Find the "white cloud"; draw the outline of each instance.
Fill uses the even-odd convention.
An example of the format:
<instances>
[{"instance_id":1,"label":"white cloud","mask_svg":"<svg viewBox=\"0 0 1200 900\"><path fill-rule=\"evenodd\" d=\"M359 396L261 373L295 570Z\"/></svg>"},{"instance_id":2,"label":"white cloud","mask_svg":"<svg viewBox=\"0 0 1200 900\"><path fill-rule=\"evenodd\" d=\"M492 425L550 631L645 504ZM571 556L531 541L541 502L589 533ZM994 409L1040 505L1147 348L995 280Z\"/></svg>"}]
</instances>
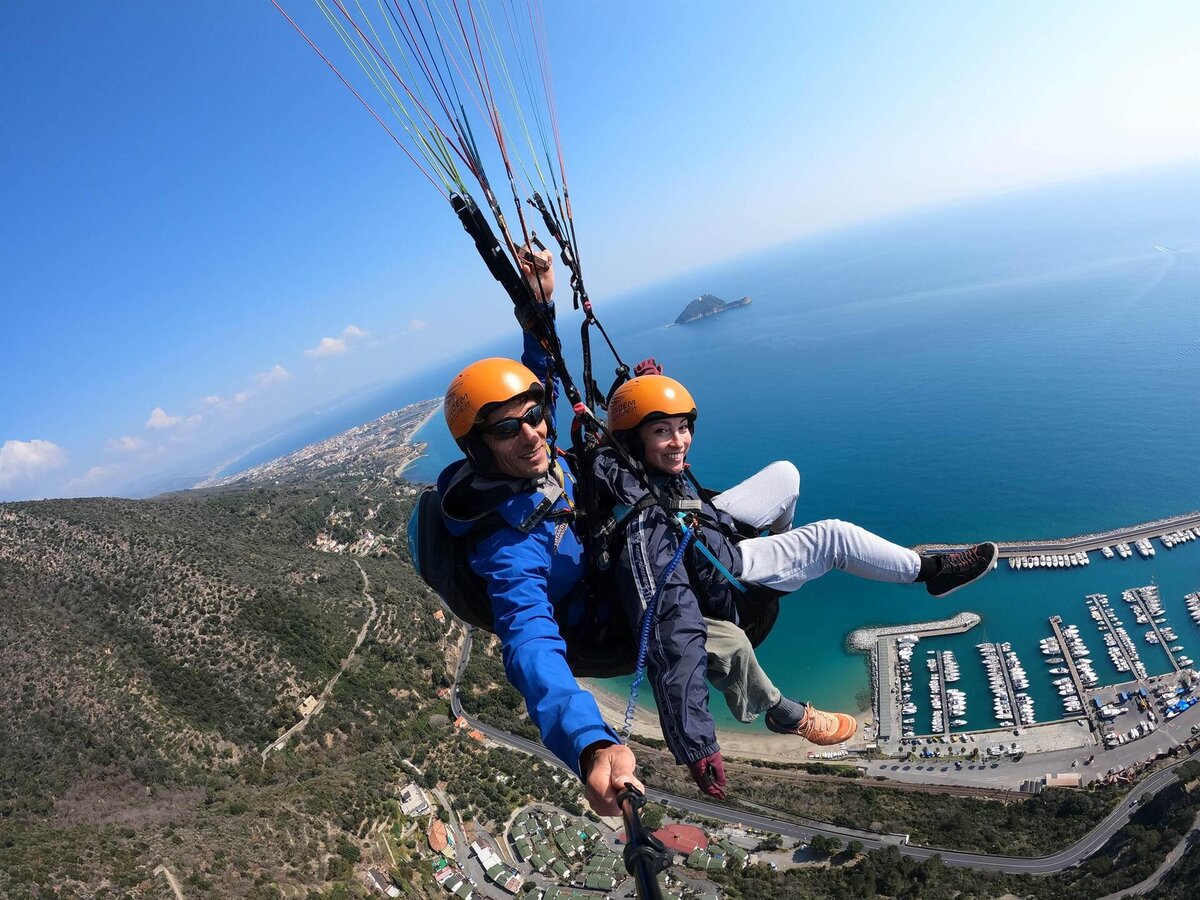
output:
<instances>
[{"instance_id":1,"label":"white cloud","mask_svg":"<svg viewBox=\"0 0 1200 900\"><path fill-rule=\"evenodd\" d=\"M81 476L68 481L65 487L69 489L74 489L87 486L96 482L104 479L114 474L118 471L118 467L114 465L108 466L95 466L88 469L85 474Z\"/></svg>"},{"instance_id":2,"label":"white cloud","mask_svg":"<svg viewBox=\"0 0 1200 900\"><path fill-rule=\"evenodd\" d=\"M119 468L115 466L94 466L81 476L68 480L62 487L63 493L69 496L74 495L86 494L93 490L95 484L111 477L119 472Z\"/></svg>"},{"instance_id":3,"label":"white cloud","mask_svg":"<svg viewBox=\"0 0 1200 900\"><path fill-rule=\"evenodd\" d=\"M254 377L255 387L245 389L234 394L232 400L236 404L244 404L262 390L285 381L291 377L291 373L281 365L277 364L267 371L257 373Z\"/></svg>"},{"instance_id":4,"label":"white cloud","mask_svg":"<svg viewBox=\"0 0 1200 900\"><path fill-rule=\"evenodd\" d=\"M317 358L324 358L339 355L345 352L347 348L346 339L327 337L323 337L317 346L304 351L305 355Z\"/></svg>"},{"instance_id":5,"label":"white cloud","mask_svg":"<svg viewBox=\"0 0 1200 900\"><path fill-rule=\"evenodd\" d=\"M145 424L145 428L159 430L172 428L178 426L182 421L181 417L168 415L162 407L155 407Z\"/></svg>"},{"instance_id":6,"label":"white cloud","mask_svg":"<svg viewBox=\"0 0 1200 900\"><path fill-rule=\"evenodd\" d=\"M255 377L256 384L260 389L286 380L290 377L290 372L280 365L277 364L271 369L265 372L258 373Z\"/></svg>"},{"instance_id":7,"label":"white cloud","mask_svg":"<svg viewBox=\"0 0 1200 900\"><path fill-rule=\"evenodd\" d=\"M144 440L135 436L122 436L122 437L111 439L106 445L109 452L118 453L130 453L141 449L144 445Z\"/></svg>"},{"instance_id":8,"label":"white cloud","mask_svg":"<svg viewBox=\"0 0 1200 900\"><path fill-rule=\"evenodd\" d=\"M341 331L341 337L323 337L317 345L304 351L305 355L314 358L324 358L342 355L350 349L352 344L365 340L371 336L370 332L353 324L349 324Z\"/></svg>"},{"instance_id":9,"label":"white cloud","mask_svg":"<svg viewBox=\"0 0 1200 900\"><path fill-rule=\"evenodd\" d=\"M426 321L416 318L411 319L407 329L410 332L422 330L426 328L428 324Z\"/></svg>"},{"instance_id":10,"label":"white cloud","mask_svg":"<svg viewBox=\"0 0 1200 900\"><path fill-rule=\"evenodd\" d=\"M67 463L67 455L62 448L50 441L39 439L29 441L7 440L0 448L0 486L6 486L20 480L24 480L61 467Z\"/></svg>"},{"instance_id":11,"label":"white cloud","mask_svg":"<svg viewBox=\"0 0 1200 900\"><path fill-rule=\"evenodd\" d=\"M149 429L163 430L181 427L193 428L202 422L202 416L198 414L186 417L169 415L162 407L156 407L151 413L144 426Z\"/></svg>"},{"instance_id":12,"label":"white cloud","mask_svg":"<svg viewBox=\"0 0 1200 900\"><path fill-rule=\"evenodd\" d=\"M205 405L212 408L223 408L225 404L224 400L220 396L214 395L207 395L201 400Z\"/></svg>"}]
</instances>

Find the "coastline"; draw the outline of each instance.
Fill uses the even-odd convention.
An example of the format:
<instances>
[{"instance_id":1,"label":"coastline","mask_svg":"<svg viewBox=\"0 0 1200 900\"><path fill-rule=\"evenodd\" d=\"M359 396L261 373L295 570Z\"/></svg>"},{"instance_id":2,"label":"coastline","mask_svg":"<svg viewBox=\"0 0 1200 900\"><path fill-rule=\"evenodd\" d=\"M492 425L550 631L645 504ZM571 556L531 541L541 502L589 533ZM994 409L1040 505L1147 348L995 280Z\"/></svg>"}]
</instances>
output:
<instances>
[{"instance_id":1,"label":"coastline","mask_svg":"<svg viewBox=\"0 0 1200 900\"><path fill-rule=\"evenodd\" d=\"M442 410L444 401L439 399L436 404L422 420L416 426L406 440L407 444L414 447L418 445L417 437L424 427ZM425 456L427 446L421 448L420 452L403 463L396 472L396 476L402 476L407 469Z\"/></svg>"},{"instance_id":2,"label":"coastline","mask_svg":"<svg viewBox=\"0 0 1200 900\"><path fill-rule=\"evenodd\" d=\"M717 728L717 737L723 755L727 758L753 759L771 762L791 763L821 761L808 758L809 751L820 753L838 749L816 745L795 736L770 733L760 721L749 727L757 730ZM595 680L582 679L580 683L594 696L604 718L619 732L624 720L627 698L613 693ZM635 712L632 732L662 741L657 714L640 704ZM872 712L868 711L851 713L859 724L859 730L855 738L856 743L861 742L864 726L872 720Z\"/></svg>"}]
</instances>

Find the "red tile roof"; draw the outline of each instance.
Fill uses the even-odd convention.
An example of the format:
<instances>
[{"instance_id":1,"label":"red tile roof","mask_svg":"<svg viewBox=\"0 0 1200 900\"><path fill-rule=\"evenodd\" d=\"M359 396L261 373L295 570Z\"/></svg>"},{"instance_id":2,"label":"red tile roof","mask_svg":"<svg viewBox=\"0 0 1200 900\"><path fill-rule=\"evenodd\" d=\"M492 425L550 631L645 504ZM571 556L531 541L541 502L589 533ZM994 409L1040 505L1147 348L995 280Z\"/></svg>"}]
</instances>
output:
<instances>
[{"instance_id":1,"label":"red tile roof","mask_svg":"<svg viewBox=\"0 0 1200 900\"><path fill-rule=\"evenodd\" d=\"M691 853L695 848L706 850L709 844L708 839L702 830L694 826L679 824L671 824L652 833L667 846L676 852L686 855Z\"/></svg>"},{"instance_id":2,"label":"red tile roof","mask_svg":"<svg viewBox=\"0 0 1200 900\"><path fill-rule=\"evenodd\" d=\"M435 852L440 852L448 846L446 825L440 819L434 818L431 822L427 832L427 835L431 849Z\"/></svg>"}]
</instances>

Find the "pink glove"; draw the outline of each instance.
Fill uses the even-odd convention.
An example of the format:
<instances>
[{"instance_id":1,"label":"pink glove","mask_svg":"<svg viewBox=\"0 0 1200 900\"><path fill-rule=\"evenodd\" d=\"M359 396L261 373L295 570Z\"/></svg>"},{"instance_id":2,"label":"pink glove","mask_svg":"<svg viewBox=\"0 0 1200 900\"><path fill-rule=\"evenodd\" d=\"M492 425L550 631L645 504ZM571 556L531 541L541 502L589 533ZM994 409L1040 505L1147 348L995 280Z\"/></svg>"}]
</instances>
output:
<instances>
[{"instance_id":1,"label":"pink glove","mask_svg":"<svg viewBox=\"0 0 1200 900\"><path fill-rule=\"evenodd\" d=\"M651 357L636 364L634 371L634 376L640 376L654 374L660 375L663 374L663 367L656 362L655 358Z\"/></svg>"},{"instance_id":2,"label":"pink glove","mask_svg":"<svg viewBox=\"0 0 1200 900\"><path fill-rule=\"evenodd\" d=\"M687 766L693 778L702 791L710 796L720 800L725 800L725 788L727 784L722 754L718 751Z\"/></svg>"}]
</instances>

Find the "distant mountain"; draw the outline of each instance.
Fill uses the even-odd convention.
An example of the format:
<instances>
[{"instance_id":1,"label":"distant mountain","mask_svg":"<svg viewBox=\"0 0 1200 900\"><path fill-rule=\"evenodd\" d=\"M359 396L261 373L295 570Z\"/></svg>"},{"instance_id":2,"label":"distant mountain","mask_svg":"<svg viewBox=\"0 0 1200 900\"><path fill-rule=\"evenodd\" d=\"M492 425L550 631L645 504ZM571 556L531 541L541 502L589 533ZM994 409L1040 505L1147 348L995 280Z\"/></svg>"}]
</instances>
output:
<instances>
[{"instance_id":1,"label":"distant mountain","mask_svg":"<svg viewBox=\"0 0 1200 900\"><path fill-rule=\"evenodd\" d=\"M718 314L729 310L751 304L751 298L746 296L736 301L727 302L712 294L704 294L689 303L673 324L683 324Z\"/></svg>"}]
</instances>

